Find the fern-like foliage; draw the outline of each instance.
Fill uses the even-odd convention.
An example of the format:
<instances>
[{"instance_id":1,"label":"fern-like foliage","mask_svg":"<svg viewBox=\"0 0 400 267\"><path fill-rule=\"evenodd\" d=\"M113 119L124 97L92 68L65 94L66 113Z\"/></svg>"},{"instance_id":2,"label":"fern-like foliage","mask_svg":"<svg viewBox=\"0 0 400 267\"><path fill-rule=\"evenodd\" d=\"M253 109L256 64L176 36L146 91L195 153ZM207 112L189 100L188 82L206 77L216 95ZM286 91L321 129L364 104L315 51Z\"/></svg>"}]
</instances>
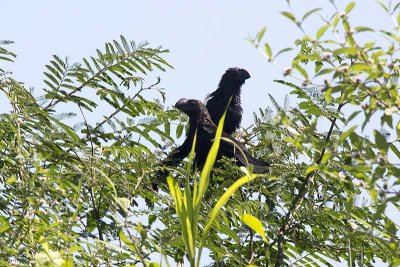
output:
<instances>
[{"instance_id":1,"label":"fern-like foliage","mask_svg":"<svg viewBox=\"0 0 400 267\"><path fill-rule=\"evenodd\" d=\"M0 266L9 266L10 261L24 265L34 261L37 265L66 266L91 264L100 265L105 262L118 266L148 261L142 257L157 250L149 243L139 246L139 250L121 254L121 248L116 248L115 243L130 245L132 233L136 235L138 229L133 220L145 213L137 209L131 214L139 196L159 198L153 191L146 189L146 182L156 162L154 147L160 147L160 140L172 141L170 123L177 114L173 111L164 111L164 92L159 86L162 80L158 78L148 84L148 74L154 70L163 71L171 67L161 56L169 50L148 47L146 43L137 45L133 42L128 42L121 35L121 40L105 44L104 51L97 50L97 56L84 59L79 65L55 55L46 67L44 95L38 98L20 82L14 79L11 72L0 69L0 92L2 99L8 99L10 111L0 115L0 241ZM1 47L12 42L0 42L0 62L12 61L16 55ZM143 93L149 90L159 93L151 100ZM120 213L128 223L126 227L121 227ZM159 126L164 123L164 131Z\"/></svg>"},{"instance_id":2,"label":"fern-like foliage","mask_svg":"<svg viewBox=\"0 0 400 267\"><path fill-rule=\"evenodd\" d=\"M75 104L79 107L78 112L85 118L84 111L92 112L98 109L104 109L108 103L107 110L111 110L110 115L103 115L103 121L96 121L96 126L91 126L90 122L86 121L76 126L86 135L85 141L90 140L96 144L109 141L115 142L115 133L124 133L129 142L137 142L138 138L143 138L156 147L160 146L149 133L154 131L164 139L173 140L157 128L162 122L156 118L162 118L156 114L163 108L158 102L149 101L143 98L142 92L146 90L156 90L165 100L164 93L158 86L160 78L151 86L145 86L143 77L149 72L155 70L165 71L166 67L172 67L161 56L169 51L161 48L150 48L146 42L137 45L134 41L129 42L121 35L121 40L106 43L104 51L96 50L97 56L82 59L82 63L71 64L67 58L63 60L55 54L44 72L46 88L44 88L45 94L42 98L44 110L51 112L58 110L57 106L61 103ZM135 121L130 118L143 116L147 117L151 115L153 119L148 119L149 123L142 123L144 119ZM131 93L127 92L130 88L135 88L137 92ZM87 97L87 94L93 94L97 97ZM108 132L105 130L105 126L112 129ZM102 106L98 107L100 102Z\"/></svg>"},{"instance_id":3,"label":"fern-like foliage","mask_svg":"<svg viewBox=\"0 0 400 267\"><path fill-rule=\"evenodd\" d=\"M3 46L8 45L13 43L12 41L2 40L0 42L0 62L3 61L13 62L16 57L16 54L13 53L3 47ZM0 75L6 74L5 73L6 71L2 68L0 66Z\"/></svg>"},{"instance_id":4,"label":"fern-like foliage","mask_svg":"<svg viewBox=\"0 0 400 267\"><path fill-rule=\"evenodd\" d=\"M138 45L133 41L129 42L122 36L120 42L115 40L105 44L105 49L103 52L97 49L97 57L84 58L82 64L70 64L67 57L64 61L59 57L54 55L49 65L46 65L47 71L43 73L47 78L43 81L47 84L45 99L50 100L44 108L48 109L52 108L60 102L64 102L73 101L81 107L90 111L98 105L94 102L77 95L85 88L93 88L102 99L108 96L112 99L108 102L113 105L118 106L115 100L121 96L120 86L130 88L131 85L135 86L144 81L139 74L144 74L155 69L165 71L165 67L171 67L160 55L169 51L160 47L156 48L151 48L147 47L148 43L142 43Z\"/></svg>"}]
</instances>

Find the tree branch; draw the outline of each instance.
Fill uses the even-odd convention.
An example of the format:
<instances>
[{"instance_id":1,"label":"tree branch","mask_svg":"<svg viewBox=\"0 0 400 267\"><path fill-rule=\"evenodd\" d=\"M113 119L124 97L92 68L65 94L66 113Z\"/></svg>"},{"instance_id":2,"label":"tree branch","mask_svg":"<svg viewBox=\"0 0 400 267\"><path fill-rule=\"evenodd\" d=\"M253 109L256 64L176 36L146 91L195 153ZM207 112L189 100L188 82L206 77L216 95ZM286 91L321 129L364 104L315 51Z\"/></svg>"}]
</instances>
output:
<instances>
[{"instance_id":1,"label":"tree branch","mask_svg":"<svg viewBox=\"0 0 400 267\"><path fill-rule=\"evenodd\" d=\"M302 184L300 188L298 193L293 201L291 206L288 212L285 217L284 222L282 226L279 231L277 242L278 248L278 253L277 258L275 263L275 267L279 267L283 264L284 256L283 244L284 242L284 237L287 232L290 228L293 218L292 216L300 205L304 197L307 192L307 185L309 181L318 171L314 170L307 175L302 181ZM331 120L331 125L325 140L326 144L330 140L333 130L336 124L337 118ZM326 148L323 148L318 158L315 163L320 164L326 151ZM337 111L338 113L345 104L346 103L342 103L338 105Z\"/></svg>"}]
</instances>

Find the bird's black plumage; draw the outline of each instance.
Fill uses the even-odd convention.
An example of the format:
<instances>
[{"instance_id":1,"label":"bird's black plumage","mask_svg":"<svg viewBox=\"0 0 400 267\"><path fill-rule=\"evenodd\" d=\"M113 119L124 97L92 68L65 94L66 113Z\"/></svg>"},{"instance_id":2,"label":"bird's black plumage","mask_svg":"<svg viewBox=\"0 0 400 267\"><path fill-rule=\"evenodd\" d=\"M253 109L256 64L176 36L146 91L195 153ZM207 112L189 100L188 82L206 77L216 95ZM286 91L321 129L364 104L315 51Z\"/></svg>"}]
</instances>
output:
<instances>
[{"instance_id":1,"label":"bird's black plumage","mask_svg":"<svg viewBox=\"0 0 400 267\"><path fill-rule=\"evenodd\" d=\"M182 145L172 151L165 160L163 160L161 164L165 166L177 166L184 158L188 156L191 150L196 132L197 131L196 143L195 146L195 159L196 167L200 170L203 168L217 131L217 127L212 120L205 105L201 101L193 99L180 99L175 105L175 107L187 114L189 118L189 128L187 132L186 138ZM217 161L223 156L233 159L238 166L246 166L250 164L257 166L269 166L270 164L257 159L251 156L243 143L239 142L230 135L223 131L221 140L217 157ZM158 171L159 180L158 183L152 182L152 186L157 192L159 182L164 183L165 183L168 172L164 171ZM223 140L225 139L230 141Z\"/></svg>"},{"instance_id":2,"label":"bird's black plumage","mask_svg":"<svg viewBox=\"0 0 400 267\"><path fill-rule=\"evenodd\" d=\"M176 165L186 157L190 153L196 131L197 129L197 134L195 148L195 160L197 168L202 169L204 165L217 130L217 126L213 123L205 105L201 101L192 99L181 99L176 103L175 107L187 114L189 118L189 129L187 133L187 136L183 144L170 154L166 162L169 165ZM247 163L254 165L268 166L269 164L255 158L250 155L243 143L241 143L225 132L222 132L222 137L230 141L221 140L217 158L217 160L224 156L234 159L237 165L242 166L247 166Z\"/></svg>"},{"instance_id":3,"label":"bird's black plumage","mask_svg":"<svg viewBox=\"0 0 400 267\"><path fill-rule=\"evenodd\" d=\"M218 125L219 121L226 109L229 101L231 98L231 101L227 110L224 127L223 129L226 134L231 135L239 128L242 118L242 111L240 94L242 85L246 82L244 81L252 76L244 69L238 68L229 68L222 76L217 89L215 91L208 95L206 105L208 111L214 124Z\"/></svg>"}]
</instances>

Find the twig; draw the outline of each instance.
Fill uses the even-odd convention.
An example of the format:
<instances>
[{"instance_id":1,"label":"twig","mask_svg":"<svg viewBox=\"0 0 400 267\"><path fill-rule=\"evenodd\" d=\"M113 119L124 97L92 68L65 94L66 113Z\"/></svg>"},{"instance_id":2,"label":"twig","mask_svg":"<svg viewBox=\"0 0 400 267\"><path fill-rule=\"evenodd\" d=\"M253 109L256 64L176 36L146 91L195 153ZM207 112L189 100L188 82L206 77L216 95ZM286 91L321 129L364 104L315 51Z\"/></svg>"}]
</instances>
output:
<instances>
[{"instance_id":1,"label":"twig","mask_svg":"<svg viewBox=\"0 0 400 267\"><path fill-rule=\"evenodd\" d=\"M95 202L93 191L93 187L89 188L90 187L86 187L90 195L91 200L94 212L96 222L96 226L98 230L99 239L103 241L103 235L101 227L100 211L99 211L98 207ZM78 105L79 108L84 120L84 125L86 126L87 130L87 136L90 142L91 146L91 150L90 165L89 167L91 175L92 181L94 180L93 166L94 150L94 146L92 141L90 128L86 118L82 109L80 105Z\"/></svg>"},{"instance_id":2,"label":"twig","mask_svg":"<svg viewBox=\"0 0 400 267\"><path fill-rule=\"evenodd\" d=\"M278 267L282 265L284 258L283 244L285 235L290 228L293 219L292 215L297 209L300 205L307 191L306 187L309 181L318 171L312 171L303 179L301 187L298 193L293 201L291 206L289 210L284 219L285 223L282 226L279 231L277 243L278 247L278 252L277 259L275 263L275 267ZM330 128L327 135L325 139L326 142L329 142L331 136L334 128L336 124L337 118L335 117L332 121ZM315 164L320 164L327 148L323 148ZM337 111L339 112L346 103L338 105Z\"/></svg>"},{"instance_id":3,"label":"twig","mask_svg":"<svg viewBox=\"0 0 400 267\"><path fill-rule=\"evenodd\" d=\"M158 76L157 81L157 82L153 84L148 87L144 88L141 85L141 87L136 94L132 97L127 99L127 100L121 107L117 109L103 121L97 125L94 129L94 131L97 130L108 121L117 114L123 109L137 97L142 91L152 89L152 88L160 83L161 80Z\"/></svg>"}]
</instances>

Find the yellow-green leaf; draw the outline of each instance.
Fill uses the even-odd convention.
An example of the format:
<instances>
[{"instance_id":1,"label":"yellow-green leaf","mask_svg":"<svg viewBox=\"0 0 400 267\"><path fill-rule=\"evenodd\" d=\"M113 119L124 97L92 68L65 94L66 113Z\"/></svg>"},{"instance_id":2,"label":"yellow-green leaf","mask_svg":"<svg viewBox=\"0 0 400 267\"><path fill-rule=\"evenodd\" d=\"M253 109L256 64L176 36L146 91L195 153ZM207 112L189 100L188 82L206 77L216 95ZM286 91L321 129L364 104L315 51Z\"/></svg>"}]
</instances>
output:
<instances>
[{"instance_id":1,"label":"yellow-green leaf","mask_svg":"<svg viewBox=\"0 0 400 267\"><path fill-rule=\"evenodd\" d=\"M127 198L120 197L116 197L114 198L119 207L125 211L123 212L126 212L127 214L130 204L130 200Z\"/></svg>"},{"instance_id":2,"label":"yellow-green leaf","mask_svg":"<svg viewBox=\"0 0 400 267\"><path fill-rule=\"evenodd\" d=\"M355 2L350 2L346 7L345 11L347 15L348 14L349 14L350 11L354 8L355 4Z\"/></svg>"},{"instance_id":3,"label":"yellow-green leaf","mask_svg":"<svg viewBox=\"0 0 400 267\"><path fill-rule=\"evenodd\" d=\"M393 144L390 144L390 147L391 149L400 160L400 152L398 148Z\"/></svg>"},{"instance_id":4,"label":"yellow-green leaf","mask_svg":"<svg viewBox=\"0 0 400 267\"><path fill-rule=\"evenodd\" d=\"M119 236L126 246L127 245L133 252L137 252L136 248L132 241L127 237L126 236L121 229L119 232Z\"/></svg>"},{"instance_id":5,"label":"yellow-green leaf","mask_svg":"<svg viewBox=\"0 0 400 267\"><path fill-rule=\"evenodd\" d=\"M359 26L358 26L353 29L357 32L374 32L375 30L369 27Z\"/></svg>"},{"instance_id":6,"label":"yellow-green leaf","mask_svg":"<svg viewBox=\"0 0 400 267\"><path fill-rule=\"evenodd\" d=\"M264 35L266 31L266 27L264 27L259 31L261 32L258 32L257 37L257 41L259 44Z\"/></svg>"},{"instance_id":7,"label":"yellow-green leaf","mask_svg":"<svg viewBox=\"0 0 400 267\"><path fill-rule=\"evenodd\" d=\"M322 10L322 8L316 8L314 9L313 9L310 11L304 14L301 21L304 21L307 17L316 12L320 10Z\"/></svg>"},{"instance_id":8,"label":"yellow-green leaf","mask_svg":"<svg viewBox=\"0 0 400 267\"><path fill-rule=\"evenodd\" d=\"M380 6L384 9L386 13L389 13L389 10L387 6L380 1L377 1Z\"/></svg>"},{"instance_id":9,"label":"yellow-green leaf","mask_svg":"<svg viewBox=\"0 0 400 267\"><path fill-rule=\"evenodd\" d=\"M302 76L308 80L308 75L305 69L298 64L296 63L294 63L293 66L295 69L299 71Z\"/></svg>"},{"instance_id":10,"label":"yellow-green leaf","mask_svg":"<svg viewBox=\"0 0 400 267\"><path fill-rule=\"evenodd\" d=\"M375 202L377 201L377 197L378 193L377 190L373 189L369 190L370 195L373 201Z\"/></svg>"},{"instance_id":11,"label":"yellow-green leaf","mask_svg":"<svg viewBox=\"0 0 400 267\"><path fill-rule=\"evenodd\" d=\"M396 127L396 129L397 137L400 138L400 121L399 121Z\"/></svg>"},{"instance_id":12,"label":"yellow-green leaf","mask_svg":"<svg viewBox=\"0 0 400 267\"><path fill-rule=\"evenodd\" d=\"M265 234L265 232L261 222L255 217L249 214L244 213L242 217L242 221L253 230L261 236L266 243L268 243L268 240Z\"/></svg>"},{"instance_id":13,"label":"yellow-green leaf","mask_svg":"<svg viewBox=\"0 0 400 267\"><path fill-rule=\"evenodd\" d=\"M238 188L247 183L248 183L253 180L258 176L254 174L250 175L252 176L246 175L238 179L233 185L229 187L225 193L219 199L211 212L209 217L208 222L205 227L204 230L200 244L201 249L207 237L213 223L217 215L220 210L227 202L231 196L235 193Z\"/></svg>"},{"instance_id":14,"label":"yellow-green leaf","mask_svg":"<svg viewBox=\"0 0 400 267\"><path fill-rule=\"evenodd\" d=\"M11 184L16 182L17 179L16 176L12 175L14 176L11 176L11 177L7 179L7 184Z\"/></svg>"},{"instance_id":15,"label":"yellow-green leaf","mask_svg":"<svg viewBox=\"0 0 400 267\"><path fill-rule=\"evenodd\" d=\"M397 17L397 22L399 26L400 24L400 12Z\"/></svg>"},{"instance_id":16,"label":"yellow-green leaf","mask_svg":"<svg viewBox=\"0 0 400 267\"><path fill-rule=\"evenodd\" d=\"M287 47L289 48L285 48L279 51L274 57L274 60L276 58L281 54L285 52L293 50L293 48Z\"/></svg>"},{"instance_id":17,"label":"yellow-green leaf","mask_svg":"<svg viewBox=\"0 0 400 267\"><path fill-rule=\"evenodd\" d=\"M339 140L341 142L343 142L351 133L355 131L355 129L359 126L357 125L356 125L352 127L340 135Z\"/></svg>"},{"instance_id":18,"label":"yellow-green leaf","mask_svg":"<svg viewBox=\"0 0 400 267\"><path fill-rule=\"evenodd\" d=\"M329 28L330 24L329 23L323 26L318 30L316 34L316 38L317 40L325 33L328 28Z\"/></svg>"},{"instance_id":19,"label":"yellow-green leaf","mask_svg":"<svg viewBox=\"0 0 400 267\"><path fill-rule=\"evenodd\" d=\"M293 22L297 24L297 22L295 16L291 13L286 11L282 11L284 12L281 12L281 14L289 19Z\"/></svg>"},{"instance_id":20,"label":"yellow-green leaf","mask_svg":"<svg viewBox=\"0 0 400 267\"><path fill-rule=\"evenodd\" d=\"M35 257L36 262L40 265L38 266L51 266L62 267L65 262L60 253L61 252L49 250L46 254L46 252L41 252L36 254Z\"/></svg>"},{"instance_id":21,"label":"yellow-green leaf","mask_svg":"<svg viewBox=\"0 0 400 267\"><path fill-rule=\"evenodd\" d=\"M267 54L268 59L271 59L272 57L272 51L268 43L265 43L264 45L266 56Z\"/></svg>"},{"instance_id":22,"label":"yellow-green leaf","mask_svg":"<svg viewBox=\"0 0 400 267\"><path fill-rule=\"evenodd\" d=\"M40 236L39 238L39 242L40 242L44 250L47 252L49 251L49 245L47 241L44 236Z\"/></svg>"}]
</instances>

